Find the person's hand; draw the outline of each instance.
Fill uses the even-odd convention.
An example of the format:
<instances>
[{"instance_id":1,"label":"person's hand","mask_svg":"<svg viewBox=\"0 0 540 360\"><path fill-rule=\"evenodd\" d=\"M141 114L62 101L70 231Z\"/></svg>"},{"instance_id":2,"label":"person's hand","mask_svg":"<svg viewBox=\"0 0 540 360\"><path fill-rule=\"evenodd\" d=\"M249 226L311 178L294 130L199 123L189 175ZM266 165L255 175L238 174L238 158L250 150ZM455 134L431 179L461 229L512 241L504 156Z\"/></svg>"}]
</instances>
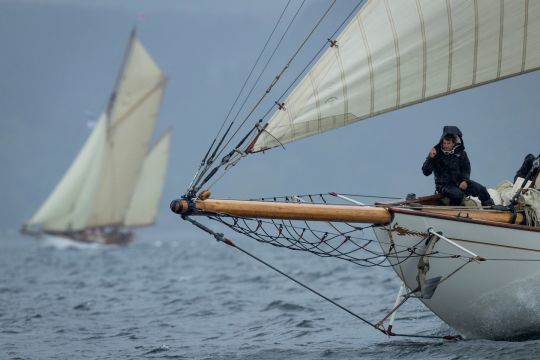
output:
<instances>
[{"instance_id":1,"label":"person's hand","mask_svg":"<svg viewBox=\"0 0 540 360\"><path fill-rule=\"evenodd\" d=\"M434 158L436 156L437 152L435 148L432 148L429 153L429 157L432 158Z\"/></svg>"},{"instance_id":2,"label":"person's hand","mask_svg":"<svg viewBox=\"0 0 540 360\"><path fill-rule=\"evenodd\" d=\"M462 181L459 185L459 188L464 191L466 190L468 186L466 181Z\"/></svg>"}]
</instances>

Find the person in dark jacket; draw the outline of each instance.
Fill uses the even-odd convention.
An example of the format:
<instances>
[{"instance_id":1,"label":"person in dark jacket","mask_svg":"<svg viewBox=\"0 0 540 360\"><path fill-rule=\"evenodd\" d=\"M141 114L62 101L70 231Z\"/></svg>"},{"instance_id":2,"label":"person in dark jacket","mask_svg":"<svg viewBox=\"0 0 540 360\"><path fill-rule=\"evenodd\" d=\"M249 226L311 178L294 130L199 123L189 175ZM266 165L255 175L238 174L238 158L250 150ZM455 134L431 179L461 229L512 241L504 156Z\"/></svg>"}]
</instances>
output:
<instances>
[{"instance_id":1,"label":"person in dark jacket","mask_svg":"<svg viewBox=\"0 0 540 360\"><path fill-rule=\"evenodd\" d=\"M516 173L514 177L514 183L515 183L518 177L525 178L526 178L529 173L533 167L534 159L535 161L535 156L532 154L528 154L525 158L521 166Z\"/></svg>"},{"instance_id":2,"label":"person in dark jacket","mask_svg":"<svg viewBox=\"0 0 540 360\"><path fill-rule=\"evenodd\" d=\"M484 186L470 179L471 166L464 145L461 132L456 126L445 126L443 130L443 134L438 144L431 149L422 167L423 175L428 176L434 173L436 192L446 196L450 201L450 205L461 205L465 195L474 196L478 197L484 206L491 206L495 204Z\"/></svg>"}]
</instances>

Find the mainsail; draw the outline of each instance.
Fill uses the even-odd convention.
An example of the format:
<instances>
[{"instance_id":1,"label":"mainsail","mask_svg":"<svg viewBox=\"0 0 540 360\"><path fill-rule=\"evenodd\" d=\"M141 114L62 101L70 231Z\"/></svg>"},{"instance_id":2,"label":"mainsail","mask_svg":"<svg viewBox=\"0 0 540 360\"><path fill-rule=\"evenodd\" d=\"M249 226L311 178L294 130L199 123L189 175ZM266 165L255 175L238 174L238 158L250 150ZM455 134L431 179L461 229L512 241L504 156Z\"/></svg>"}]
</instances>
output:
<instances>
[{"instance_id":1,"label":"mainsail","mask_svg":"<svg viewBox=\"0 0 540 360\"><path fill-rule=\"evenodd\" d=\"M153 149L148 153L150 140L154 127L164 90L165 77L133 32L126 54L124 65L121 71L116 89L111 98L108 110L101 115L90 136L69 169L49 197L28 223L30 225L41 225L44 231L61 232L82 230L88 228L112 225L123 226L140 226L152 224L155 218L164 183L170 142L170 131L163 135Z\"/></svg>"},{"instance_id":2,"label":"mainsail","mask_svg":"<svg viewBox=\"0 0 540 360\"><path fill-rule=\"evenodd\" d=\"M540 2L525 0L369 0L355 16L274 114L252 148L254 153L339 127L383 113L438 97L535 70L540 69Z\"/></svg>"}]
</instances>

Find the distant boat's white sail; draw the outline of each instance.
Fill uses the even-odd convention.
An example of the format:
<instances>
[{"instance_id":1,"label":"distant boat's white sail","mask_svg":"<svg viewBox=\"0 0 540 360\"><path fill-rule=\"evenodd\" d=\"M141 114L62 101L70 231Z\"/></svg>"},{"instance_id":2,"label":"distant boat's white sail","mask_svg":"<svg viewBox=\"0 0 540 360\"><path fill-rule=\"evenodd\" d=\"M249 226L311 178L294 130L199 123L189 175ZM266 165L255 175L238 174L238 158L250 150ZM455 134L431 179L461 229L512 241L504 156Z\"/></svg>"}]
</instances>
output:
<instances>
[{"instance_id":1,"label":"distant boat's white sail","mask_svg":"<svg viewBox=\"0 0 540 360\"><path fill-rule=\"evenodd\" d=\"M337 46L330 47L288 97L283 109L276 111L254 145L253 151L260 151L348 124L399 108L540 68L540 0L369 0L356 15L337 39Z\"/></svg>"},{"instance_id":2,"label":"distant boat's white sail","mask_svg":"<svg viewBox=\"0 0 540 360\"><path fill-rule=\"evenodd\" d=\"M131 199L139 178L163 95L165 82L164 75L140 42L132 36L119 82L109 109L110 119L107 137L106 155L104 167L100 182L100 188L88 226L122 225Z\"/></svg>"},{"instance_id":3,"label":"distant boat's white sail","mask_svg":"<svg viewBox=\"0 0 540 360\"><path fill-rule=\"evenodd\" d=\"M88 218L92 203L98 189L99 178L103 161L103 151L106 139L107 120L104 113L97 123L91 134L70 167L49 197L28 223L31 224L40 224L44 230L55 231L77 230L85 227Z\"/></svg>"},{"instance_id":4,"label":"distant boat's white sail","mask_svg":"<svg viewBox=\"0 0 540 360\"><path fill-rule=\"evenodd\" d=\"M169 130L160 139L147 156L145 160L141 175L130 204L124 222L124 226L141 226L153 224L158 210L160 200L165 182L167 164L170 145L171 133Z\"/></svg>"}]
</instances>

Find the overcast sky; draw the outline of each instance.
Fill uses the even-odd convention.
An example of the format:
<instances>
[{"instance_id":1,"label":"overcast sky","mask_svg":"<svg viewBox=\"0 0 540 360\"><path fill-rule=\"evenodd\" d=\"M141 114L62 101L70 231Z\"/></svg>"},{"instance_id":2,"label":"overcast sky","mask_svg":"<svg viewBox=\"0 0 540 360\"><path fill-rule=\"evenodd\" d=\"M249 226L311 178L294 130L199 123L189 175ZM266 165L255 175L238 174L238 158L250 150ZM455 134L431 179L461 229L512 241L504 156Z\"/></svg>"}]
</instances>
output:
<instances>
[{"instance_id":1,"label":"overcast sky","mask_svg":"<svg viewBox=\"0 0 540 360\"><path fill-rule=\"evenodd\" d=\"M62 176L91 131L90 125L105 108L119 70L131 29L136 25L139 38L168 77L168 84L154 139L168 127L173 126L173 143L162 207L158 222L160 226L185 228L186 224L178 224L167 208L168 203L184 191L287 1L221 0L148 0L144 1L126 0L0 0L0 158L2 163L0 229L17 229L39 207ZM322 193L330 191L373 195L402 196L410 192L426 194L433 193L433 179L424 177L419 170L427 153L440 136L443 125L456 125L461 128L472 165L472 178L492 188L505 179L512 179L526 153L539 153L540 74L536 72L463 92L367 120L277 149L245 159L215 186L212 196L245 198L291 194ZM262 84L267 86L330 2L325 0L308 0L283 47L274 60ZM307 50L320 47L356 3L351 0L341 0ZM300 54L296 64L282 81L285 87L313 55L312 51ZM292 9L296 9L301 1L291 0Z\"/></svg>"}]
</instances>

